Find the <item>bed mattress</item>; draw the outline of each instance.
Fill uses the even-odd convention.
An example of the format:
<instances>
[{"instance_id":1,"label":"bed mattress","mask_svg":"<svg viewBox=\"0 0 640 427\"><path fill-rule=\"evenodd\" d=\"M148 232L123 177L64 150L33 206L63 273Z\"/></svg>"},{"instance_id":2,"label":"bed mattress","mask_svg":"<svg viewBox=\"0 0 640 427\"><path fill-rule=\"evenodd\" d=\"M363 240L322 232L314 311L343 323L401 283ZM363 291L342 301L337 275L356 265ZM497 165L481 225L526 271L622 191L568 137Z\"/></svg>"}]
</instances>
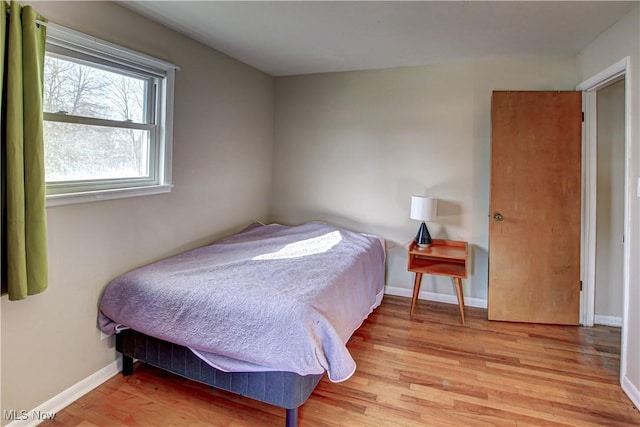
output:
<instances>
[{"instance_id":1,"label":"bed mattress","mask_svg":"<svg viewBox=\"0 0 640 427\"><path fill-rule=\"evenodd\" d=\"M291 227L277 224L256 226L210 245L129 272L111 282L106 289L100 304L100 327L106 333L113 333L124 328L131 328L150 336L186 347L208 364L222 371L233 372L291 372L302 376L328 373L329 379L337 382L349 378L355 370L355 364L344 344L382 299L384 284L384 247L379 239L318 222Z\"/></svg>"}]
</instances>

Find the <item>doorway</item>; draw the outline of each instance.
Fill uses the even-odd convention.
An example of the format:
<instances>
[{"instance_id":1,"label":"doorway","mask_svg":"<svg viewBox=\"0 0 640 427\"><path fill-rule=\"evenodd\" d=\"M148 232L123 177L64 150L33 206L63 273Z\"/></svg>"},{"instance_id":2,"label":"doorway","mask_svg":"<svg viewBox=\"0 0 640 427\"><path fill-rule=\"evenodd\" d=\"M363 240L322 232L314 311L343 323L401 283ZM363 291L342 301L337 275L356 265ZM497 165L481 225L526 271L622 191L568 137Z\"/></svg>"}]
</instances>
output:
<instances>
[{"instance_id":1,"label":"doorway","mask_svg":"<svg viewBox=\"0 0 640 427\"><path fill-rule=\"evenodd\" d=\"M625 89L625 77L597 91L597 162L596 225L596 259L594 313L594 324L621 327L623 302L622 290L624 239L624 205L625 137L624 133L625 123L624 111Z\"/></svg>"},{"instance_id":2,"label":"doorway","mask_svg":"<svg viewBox=\"0 0 640 427\"><path fill-rule=\"evenodd\" d=\"M628 236L630 228L629 203L627 195L631 194L630 190L632 182L628 174L630 132L630 87L626 77L629 61L629 56L613 65L577 86L577 90L583 91L584 126L583 137L583 168L582 243L583 287L580 312L580 323L586 326L593 326L595 319L596 295L598 190L597 169L598 157L598 92L622 81L624 85L624 130L624 158L622 164L618 164L617 168L622 169L622 206L617 206L617 210L622 208L622 226L623 236ZM626 359L627 344L626 333L628 318L629 278L629 239L624 239L622 246L622 293L620 375L621 381L626 370Z\"/></svg>"}]
</instances>

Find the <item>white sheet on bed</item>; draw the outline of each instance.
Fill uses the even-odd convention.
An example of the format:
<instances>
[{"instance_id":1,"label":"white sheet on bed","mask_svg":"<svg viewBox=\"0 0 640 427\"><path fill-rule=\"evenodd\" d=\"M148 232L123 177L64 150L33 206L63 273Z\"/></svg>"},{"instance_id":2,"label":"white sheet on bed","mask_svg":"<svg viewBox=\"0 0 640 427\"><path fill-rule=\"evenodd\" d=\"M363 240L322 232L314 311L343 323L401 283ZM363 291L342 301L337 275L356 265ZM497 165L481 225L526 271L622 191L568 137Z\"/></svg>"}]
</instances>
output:
<instances>
[{"instance_id":1,"label":"white sheet on bed","mask_svg":"<svg viewBox=\"0 0 640 427\"><path fill-rule=\"evenodd\" d=\"M155 337L189 347L200 357L213 366L226 371L245 372L270 370L295 372L301 375L327 373L334 383L348 378L355 372L355 364L345 345L351 335L382 300L384 285L384 246L377 237L363 235L317 222L293 227L275 224L256 226L211 245L134 270L112 281L106 289L100 305L100 325L105 333L114 333L115 325L123 325Z\"/></svg>"}]
</instances>

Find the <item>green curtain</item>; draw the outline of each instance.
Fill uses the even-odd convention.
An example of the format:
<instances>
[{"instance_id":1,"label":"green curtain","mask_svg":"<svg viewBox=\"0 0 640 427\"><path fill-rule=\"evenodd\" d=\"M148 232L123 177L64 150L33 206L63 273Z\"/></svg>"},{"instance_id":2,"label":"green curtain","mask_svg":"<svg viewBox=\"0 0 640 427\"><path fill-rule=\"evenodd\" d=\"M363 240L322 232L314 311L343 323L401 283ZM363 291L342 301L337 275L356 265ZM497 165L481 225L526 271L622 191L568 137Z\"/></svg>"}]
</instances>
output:
<instances>
[{"instance_id":1,"label":"green curtain","mask_svg":"<svg viewBox=\"0 0 640 427\"><path fill-rule=\"evenodd\" d=\"M46 27L37 23L46 21L31 7L21 5L14 1L7 3L0 0L2 23L0 46L2 50L0 58L0 68L2 104L0 108L2 148L2 282L10 300L18 300L42 292L47 288L48 278L46 223L43 129L43 73Z\"/></svg>"}]
</instances>

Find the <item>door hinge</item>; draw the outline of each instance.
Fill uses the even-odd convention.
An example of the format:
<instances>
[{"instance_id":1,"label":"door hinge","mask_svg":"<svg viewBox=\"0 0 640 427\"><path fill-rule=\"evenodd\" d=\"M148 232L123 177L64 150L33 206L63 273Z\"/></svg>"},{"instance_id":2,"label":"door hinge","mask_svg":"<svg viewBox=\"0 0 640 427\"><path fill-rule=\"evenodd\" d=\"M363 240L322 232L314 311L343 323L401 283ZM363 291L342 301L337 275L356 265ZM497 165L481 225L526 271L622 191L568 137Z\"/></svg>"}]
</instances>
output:
<instances>
[{"instance_id":1,"label":"door hinge","mask_svg":"<svg viewBox=\"0 0 640 427\"><path fill-rule=\"evenodd\" d=\"M586 121L585 120L585 114L586 113L582 112L582 122Z\"/></svg>"},{"instance_id":2,"label":"door hinge","mask_svg":"<svg viewBox=\"0 0 640 427\"><path fill-rule=\"evenodd\" d=\"M584 290L583 289L583 282L584 281L580 280L580 291Z\"/></svg>"}]
</instances>

